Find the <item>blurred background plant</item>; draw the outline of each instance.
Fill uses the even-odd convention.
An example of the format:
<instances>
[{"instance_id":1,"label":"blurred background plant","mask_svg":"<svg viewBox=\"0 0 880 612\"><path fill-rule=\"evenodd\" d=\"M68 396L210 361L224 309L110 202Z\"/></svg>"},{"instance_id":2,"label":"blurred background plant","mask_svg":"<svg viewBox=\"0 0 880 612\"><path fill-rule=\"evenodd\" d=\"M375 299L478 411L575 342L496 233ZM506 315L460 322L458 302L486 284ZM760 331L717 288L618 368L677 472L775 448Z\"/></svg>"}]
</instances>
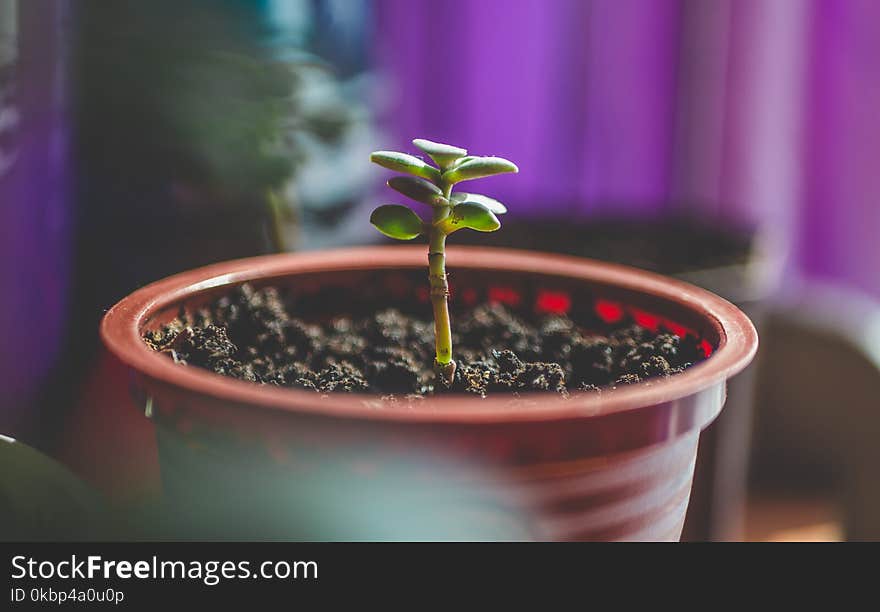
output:
<instances>
[{"instance_id":1,"label":"blurred background plant","mask_svg":"<svg viewBox=\"0 0 880 612\"><path fill-rule=\"evenodd\" d=\"M73 149L76 182L75 253L72 290L71 326L66 343L68 367L61 370L60 380L80 380L68 368L91 367L89 359L96 345L94 330L104 308L138 286L185 269L221 260L298 248L302 237L315 243L315 226L335 226L365 187L355 168L345 179L299 187L298 175L315 175L315 159L341 164L369 144L369 111L358 93L365 66L348 62L345 53L323 57L316 52L324 36L346 36L334 19L322 21L318 9L302 4L299 11L278 13L286 4L237 0L209 1L205 0L141 2L125 0L79 4L71 14L72 113L76 132ZM71 391L55 384L51 405L61 404ZM57 413L48 419L58 426Z\"/></svg>"},{"instance_id":2,"label":"blurred background plant","mask_svg":"<svg viewBox=\"0 0 880 612\"><path fill-rule=\"evenodd\" d=\"M284 250L296 235L283 225L293 219L294 190L288 188L297 171L319 150L342 147L350 130L367 115L363 104L348 98L344 82L327 61L288 40L284 48L272 39L279 27L258 3L230 0L222 2L95 2L79 8L75 48L77 147L82 189L81 198L95 218L85 218L83 225L105 233L106 220L133 222L113 227L125 242L140 234L153 246L170 247L172 254L166 270L151 266L150 277L179 268L180 251L185 249L194 265L237 253L251 254L256 250ZM203 241L224 238L219 254L207 248ZM262 234L265 244L235 244ZM245 228L261 229L248 234Z\"/></svg>"}]
</instances>

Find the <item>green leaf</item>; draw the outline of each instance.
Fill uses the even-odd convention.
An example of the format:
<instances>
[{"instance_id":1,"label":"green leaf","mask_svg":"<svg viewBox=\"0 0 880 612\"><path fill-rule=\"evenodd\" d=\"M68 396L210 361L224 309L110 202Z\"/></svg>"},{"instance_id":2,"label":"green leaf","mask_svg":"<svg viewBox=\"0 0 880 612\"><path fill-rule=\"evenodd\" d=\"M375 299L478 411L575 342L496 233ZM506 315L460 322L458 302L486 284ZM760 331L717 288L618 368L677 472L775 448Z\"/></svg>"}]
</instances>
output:
<instances>
[{"instance_id":1,"label":"green leaf","mask_svg":"<svg viewBox=\"0 0 880 612\"><path fill-rule=\"evenodd\" d=\"M467 155L467 150L462 148L446 144L436 142L425 139L414 139L411 143L430 156L436 155L453 156L457 158Z\"/></svg>"},{"instance_id":2,"label":"green leaf","mask_svg":"<svg viewBox=\"0 0 880 612\"><path fill-rule=\"evenodd\" d=\"M452 193L451 199L454 204L457 205L469 202L480 204L484 206L496 215L508 213L507 208L499 201L483 195L466 193L462 192Z\"/></svg>"},{"instance_id":3,"label":"green leaf","mask_svg":"<svg viewBox=\"0 0 880 612\"><path fill-rule=\"evenodd\" d=\"M375 209L371 214L370 221L380 232L389 237L401 240L410 240L419 236L423 229L423 223L420 217L408 207L401 205L384 205Z\"/></svg>"},{"instance_id":4,"label":"green leaf","mask_svg":"<svg viewBox=\"0 0 880 612\"><path fill-rule=\"evenodd\" d=\"M456 168L462 164L472 160L479 159L479 156L465 156L456 160L448 169Z\"/></svg>"},{"instance_id":5,"label":"green leaf","mask_svg":"<svg viewBox=\"0 0 880 612\"><path fill-rule=\"evenodd\" d=\"M370 154L370 158L372 162L389 169L421 177L436 183L440 181L440 171L417 157L403 153L390 151L377 151Z\"/></svg>"},{"instance_id":6,"label":"green leaf","mask_svg":"<svg viewBox=\"0 0 880 612\"><path fill-rule=\"evenodd\" d=\"M505 173L514 173L518 172L518 167L507 159L496 157L480 157L462 163L443 173L442 180L448 184L453 184L464 181Z\"/></svg>"},{"instance_id":7,"label":"green leaf","mask_svg":"<svg viewBox=\"0 0 880 612\"><path fill-rule=\"evenodd\" d=\"M448 234L463 228L468 228L483 232L490 232L499 229L501 225L500 222L493 212L484 206L474 202L468 202L455 206L449 216L439 223L442 230Z\"/></svg>"},{"instance_id":8,"label":"green leaf","mask_svg":"<svg viewBox=\"0 0 880 612\"><path fill-rule=\"evenodd\" d=\"M406 196L414 200L433 206L446 204L447 202L443 195L442 191L434 184L422 178L406 176L399 176L391 179L387 182L388 186Z\"/></svg>"},{"instance_id":9,"label":"green leaf","mask_svg":"<svg viewBox=\"0 0 880 612\"><path fill-rule=\"evenodd\" d=\"M467 155L467 150L457 147L424 139L416 139L412 141L415 146L431 157L441 168L447 168L454 162L460 158Z\"/></svg>"}]
</instances>

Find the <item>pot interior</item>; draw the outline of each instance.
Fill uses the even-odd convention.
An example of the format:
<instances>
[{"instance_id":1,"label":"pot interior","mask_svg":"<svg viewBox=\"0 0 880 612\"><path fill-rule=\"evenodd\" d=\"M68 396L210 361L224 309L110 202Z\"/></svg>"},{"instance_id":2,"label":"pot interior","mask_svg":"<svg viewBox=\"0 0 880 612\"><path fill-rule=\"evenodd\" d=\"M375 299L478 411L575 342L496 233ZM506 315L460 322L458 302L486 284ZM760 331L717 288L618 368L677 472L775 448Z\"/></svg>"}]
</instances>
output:
<instances>
[{"instance_id":1,"label":"pot interior","mask_svg":"<svg viewBox=\"0 0 880 612\"><path fill-rule=\"evenodd\" d=\"M482 303L501 303L518 315L527 319L550 314L564 314L586 329L612 323L631 321L653 330L663 328L679 335L692 334L702 339L707 356L719 345L721 332L717 322L690 307L669 298L609 283L547 273L469 268L459 262L449 269L450 308L453 319L457 313ZM365 315L391 307L430 321L431 316L426 269L402 266L396 268L310 271L240 280L205 289L184 292L182 296L160 305L140 321L140 334L155 329L186 312L191 312L229 293L234 286L247 282L256 288L270 286L277 288L292 307L295 316L317 322L341 315Z\"/></svg>"}]
</instances>

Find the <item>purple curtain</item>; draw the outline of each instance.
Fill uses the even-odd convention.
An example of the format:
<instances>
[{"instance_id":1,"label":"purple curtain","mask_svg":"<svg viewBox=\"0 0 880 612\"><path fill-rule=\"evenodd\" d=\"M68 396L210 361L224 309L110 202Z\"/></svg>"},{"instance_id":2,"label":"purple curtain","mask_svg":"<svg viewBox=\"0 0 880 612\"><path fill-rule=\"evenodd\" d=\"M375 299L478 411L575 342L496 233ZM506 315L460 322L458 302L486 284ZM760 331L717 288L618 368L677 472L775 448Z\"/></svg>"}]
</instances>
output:
<instances>
[{"instance_id":1,"label":"purple curtain","mask_svg":"<svg viewBox=\"0 0 880 612\"><path fill-rule=\"evenodd\" d=\"M34 416L29 411L54 362L62 343L68 272L70 216L66 197L69 180L66 155L68 139L66 108L63 37L67 2L21 2L6 0L2 5L0 80L0 286L4 287L3 306L0 310L0 336L4 340L0 357L0 433L21 435Z\"/></svg>"},{"instance_id":2,"label":"purple curtain","mask_svg":"<svg viewBox=\"0 0 880 612\"><path fill-rule=\"evenodd\" d=\"M501 154L517 161L522 171L515 181L505 178L487 180L484 189L513 203L512 214L561 214L613 205L638 212L666 198L669 182L680 21L678 3L631 0L598 3L581 0L447 0L442 3L405 0L378 0L377 53L379 64L389 73L394 103L387 122L392 140L386 146L403 146L415 135L453 143L466 143L476 154Z\"/></svg>"},{"instance_id":3,"label":"purple curtain","mask_svg":"<svg viewBox=\"0 0 880 612\"><path fill-rule=\"evenodd\" d=\"M810 21L809 44L811 49L806 98L809 104L804 124L805 143L802 209L797 255L805 270L810 274L842 280L880 297L880 3L873 0L833 1L816 2Z\"/></svg>"},{"instance_id":4,"label":"purple curtain","mask_svg":"<svg viewBox=\"0 0 880 612\"><path fill-rule=\"evenodd\" d=\"M790 271L838 279L880 296L880 128L880 5L872 0L766 2L762 0L483 0L479 1L377 0L376 55L391 84L388 147L404 147L413 135L466 144L476 153L496 153L516 159L523 171L515 180L502 176L484 188L510 202L513 215L636 214L689 206L718 219L759 225L777 247L790 255Z\"/></svg>"}]
</instances>

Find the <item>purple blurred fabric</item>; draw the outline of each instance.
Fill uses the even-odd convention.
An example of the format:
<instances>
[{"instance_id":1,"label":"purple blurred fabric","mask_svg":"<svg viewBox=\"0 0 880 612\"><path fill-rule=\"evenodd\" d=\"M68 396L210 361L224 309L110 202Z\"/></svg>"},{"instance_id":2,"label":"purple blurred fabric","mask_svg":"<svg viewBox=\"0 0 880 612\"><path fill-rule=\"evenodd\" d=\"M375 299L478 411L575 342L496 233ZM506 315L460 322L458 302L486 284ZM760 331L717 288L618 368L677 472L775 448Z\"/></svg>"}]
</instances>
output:
<instances>
[{"instance_id":1,"label":"purple blurred fabric","mask_svg":"<svg viewBox=\"0 0 880 612\"><path fill-rule=\"evenodd\" d=\"M772 242L791 257L790 271L838 279L880 296L880 171L880 2L869 0L767 2L763 0L516 0L444 0L377 0L377 58L392 84L387 147L407 147L407 140L415 135L468 146L474 153L505 155L520 163L521 175L488 180L480 187L511 202L511 215L641 213L691 207L716 219L761 226Z\"/></svg>"},{"instance_id":2,"label":"purple blurred fabric","mask_svg":"<svg viewBox=\"0 0 880 612\"><path fill-rule=\"evenodd\" d=\"M849 0L845 2L818 2L812 17L810 33L811 58L807 96L810 103L809 114L805 122L804 193L800 227L799 257L808 273L842 280L880 296L880 3L873 0Z\"/></svg>"},{"instance_id":3,"label":"purple blurred fabric","mask_svg":"<svg viewBox=\"0 0 880 612\"><path fill-rule=\"evenodd\" d=\"M390 146L404 147L413 135L454 143L465 143L475 154L498 154L512 158L522 167L518 178L487 179L480 187L511 202L516 210L540 214L574 212L582 205L605 206L609 202L637 211L667 196L676 81L674 68L678 52L679 4L638 0L592 3L581 0L480 0L449 0L441 3L406 0L379 0L377 29L378 61L391 75L394 86Z\"/></svg>"},{"instance_id":4,"label":"purple blurred fabric","mask_svg":"<svg viewBox=\"0 0 880 612\"><path fill-rule=\"evenodd\" d=\"M67 2L37 3L19 2L14 39L15 61L5 67L4 100L0 107L6 125L0 137L4 165L0 173L0 284L4 289L3 306L0 310L0 335L4 339L0 360L0 432L19 435L33 416L28 412L58 353L64 334L71 215L67 207L69 181L67 161L68 127L66 113L63 33Z\"/></svg>"}]
</instances>

